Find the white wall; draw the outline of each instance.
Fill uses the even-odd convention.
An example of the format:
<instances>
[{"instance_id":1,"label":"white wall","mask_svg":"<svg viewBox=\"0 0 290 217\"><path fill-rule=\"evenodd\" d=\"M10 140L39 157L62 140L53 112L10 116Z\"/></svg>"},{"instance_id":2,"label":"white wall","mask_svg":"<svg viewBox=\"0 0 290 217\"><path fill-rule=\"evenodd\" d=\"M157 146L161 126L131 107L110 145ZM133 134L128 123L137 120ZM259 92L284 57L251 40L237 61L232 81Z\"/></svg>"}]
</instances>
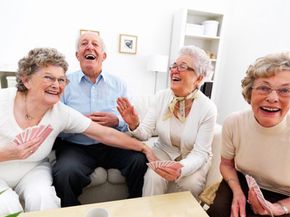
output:
<instances>
[{"instance_id":1,"label":"white wall","mask_svg":"<svg viewBox=\"0 0 290 217\"><path fill-rule=\"evenodd\" d=\"M173 12L181 8L189 8L199 10L204 10L225 14L223 26L223 34L224 38L221 53L221 62L215 86L214 99L219 111L218 122L222 123L224 119L229 113L248 107L241 95L240 81L244 75L247 66L257 58L268 53L289 50L290 31L288 30L290 1L264 0L177 0L173 1L151 0L142 1L130 0L115 1L111 0L101 1L89 0L2 0L0 4L0 25L1 29L0 48L0 70L15 70L18 60L32 48L43 46L55 47L65 54L70 65L70 71L78 69L78 63L74 57L75 49L75 41L80 29L91 29L100 31L106 43L108 52L108 58L105 63L104 68L112 73L119 75L127 82L133 95L148 95L153 93L154 87L154 73L146 70L147 57L152 53L169 54L172 17ZM138 55L118 54L118 37L121 32L138 36ZM166 87L166 73L161 73L158 79L158 90Z\"/></svg>"},{"instance_id":2,"label":"white wall","mask_svg":"<svg viewBox=\"0 0 290 217\"><path fill-rule=\"evenodd\" d=\"M134 95L148 95L153 93L154 89L154 73L146 71L146 64L148 56L153 53L169 55L172 17L174 11L183 8L191 8L199 10L207 10L215 12L223 12L228 8L227 0L177 0L173 1L157 0L146 0L141 1L131 0L108 0L104 1L86 0L2 0L0 4L1 11L0 16L1 37L0 44L0 70L15 70L17 66L17 61L27 53L31 48L45 46L54 47L65 54L70 65L70 71L78 69L78 63L74 55L75 51L75 41L80 29L88 29L100 31L101 35L106 43L108 52L108 58L104 64L104 69L120 76L128 83L129 88ZM120 33L126 33L138 36L138 42L137 55L122 54L118 53L118 38ZM167 73L159 73L158 82L158 89L162 89L166 87L167 77Z\"/></svg>"},{"instance_id":3,"label":"white wall","mask_svg":"<svg viewBox=\"0 0 290 217\"><path fill-rule=\"evenodd\" d=\"M285 1L267 0L263 1L257 0L232 0L230 8L232 9L226 14L223 46L220 69L218 79L216 83L215 102L219 110L218 122L222 123L225 117L231 112L246 108L249 106L242 97L241 90L241 80L244 76L248 66L255 61L256 58L263 56L269 53L284 51L290 51L290 34L289 25L290 15L289 11L290 5L290 1Z\"/></svg>"}]
</instances>

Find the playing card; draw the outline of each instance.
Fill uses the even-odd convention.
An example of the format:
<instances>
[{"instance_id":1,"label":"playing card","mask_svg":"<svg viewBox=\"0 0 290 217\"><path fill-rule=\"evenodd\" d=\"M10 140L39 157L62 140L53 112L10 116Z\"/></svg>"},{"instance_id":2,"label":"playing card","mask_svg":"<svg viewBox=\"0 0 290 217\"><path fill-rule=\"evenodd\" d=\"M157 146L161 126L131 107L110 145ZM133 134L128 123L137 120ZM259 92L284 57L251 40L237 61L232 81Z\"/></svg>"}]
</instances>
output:
<instances>
[{"instance_id":1,"label":"playing card","mask_svg":"<svg viewBox=\"0 0 290 217\"><path fill-rule=\"evenodd\" d=\"M14 141L18 144L22 144L23 142L21 135L22 134L18 134L15 138L15 140Z\"/></svg>"},{"instance_id":2,"label":"playing card","mask_svg":"<svg viewBox=\"0 0 290 217\"><path fill-rule=\"evenodd\" d=\"M34 138L35 138L38 133L39 129L38 125L37 127L32 127L31 130L30 137L29 138L30 140Z\"/></svg>"},{"instance_id":3,"label":"playing card","mask_svg":"<svg viewBox=\"0 0 290 217\"><path fill-rule=\"evenodd\" d=\"M13 142L14 142L17 144L21 144L29 141L37 137L41 137L43 142L52 131L53 130L51 126L52 125L46 125L48 126L42 125L39 126L36 126L28 128L27 128L19 134L17 135L16 136Z\"/></svg>"},{"instance_id":4,"label":"playing card","mask_svg":"<svg viewBox=\"0 0 290 217\"><path fill-rule=\"evenodd\" d=\"M23 131L22 135L21 133L23 140L24 141L28 141L28 134L31 134L29 133L30 129L31 128L28 128L24 131Z\"/></svg>"},{"instance_id":5,"label":"playing card","mask_svg":"<svg viewBox=\"0 0 290 217\"><path fill-rule=\"evenodd\" d=\"M170 167L174 165L174 164L178 164L179 163L175 161L165 160L163 161L153 161L149 163L147 163L148 167L154 170L158 168L166 167Z\"/></svg>"},{"instance_id":6,"label":"playing card","mask_svg":"<svg viewBox=\"0 0 290 217\"><path fill-rule=\"evenodd\" d=\"M46 126L44 125L40 125L38 128L38 133L37 131L36 137L42 136L41 135L46 128Z\"/></svg>"},{"instance_id":7,"label":"playing card","mask_svg":"<svg viewBox=\"0 0 290 217\"><path fill-rule=\"evenodd\" d=\"M40 134L43 139L43 142L45 140L52 131L53 130L49 124L42 132L41 134Z\"/></svg>"},{"instance_id":8,"label":"playing card","mask_svg":"<svg viewBox=\"0 0 290 217\"><path fill-rule=\"evenodd\" d=\"M249 189L250 188L253 188L256 194L259 201L263 207L267 210L268 210L271 215L272 216L273 216L271 206L272 208L272 204L269 201L265 200L265 199L261 190L256 181L252 176L246 175L245 178L246 176L246 180L248 184Z\"/></svg>"}]
</instances>

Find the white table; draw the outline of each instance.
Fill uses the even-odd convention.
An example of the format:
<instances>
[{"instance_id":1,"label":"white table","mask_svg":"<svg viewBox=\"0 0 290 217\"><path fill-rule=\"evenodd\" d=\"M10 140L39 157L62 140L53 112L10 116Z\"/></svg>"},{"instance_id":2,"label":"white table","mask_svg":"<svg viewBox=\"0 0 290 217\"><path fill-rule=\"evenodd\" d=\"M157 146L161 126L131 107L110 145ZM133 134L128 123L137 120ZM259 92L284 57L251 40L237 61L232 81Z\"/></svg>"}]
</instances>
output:
<instances>
[{"instance_id":1,"label":"white table","mask_svg":"<svg viewBox=\"0 0 290 217\"><path fill-rule=\"evenodd\" d=\"M107 209L111 217L209 217L189 191L185 192L182 192L146 197L137 198L100 203L76 206L64 208L50 210L24 213L20 214L20 217L85 217L86 212L90 209L94 207L99 207Z\"/></svg>"}]
</instances>

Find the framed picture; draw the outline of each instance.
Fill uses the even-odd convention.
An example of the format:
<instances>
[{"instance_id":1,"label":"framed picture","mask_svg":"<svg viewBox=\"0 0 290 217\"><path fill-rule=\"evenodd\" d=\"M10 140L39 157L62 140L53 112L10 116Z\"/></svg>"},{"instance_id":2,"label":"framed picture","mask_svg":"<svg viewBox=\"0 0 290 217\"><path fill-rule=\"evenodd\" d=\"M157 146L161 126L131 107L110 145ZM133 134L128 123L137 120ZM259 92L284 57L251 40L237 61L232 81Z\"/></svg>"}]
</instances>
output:
<instances>
[{"instance_id":1,"label":"framed picture","mask_svg":"<svg viewBox=\"0 0 290 217\"><path fill-rule=\"evenodd\" d=\"M99 31L92 30L82 29L80 31L80 35L84 34L86 32L92 32L98 34L96 35L100 35Z\"/></svg>"},{"instance_id":2,"label":"framed picture","mask_svg":"<svg viewBox=\"0 0 290 217\"><path fill-rule=\"evenodd\" d=\"M137 36L124 34L120 34L119 39L119 51L120 53L135 54L137 53Z\"/></svg>"}]
</instances>

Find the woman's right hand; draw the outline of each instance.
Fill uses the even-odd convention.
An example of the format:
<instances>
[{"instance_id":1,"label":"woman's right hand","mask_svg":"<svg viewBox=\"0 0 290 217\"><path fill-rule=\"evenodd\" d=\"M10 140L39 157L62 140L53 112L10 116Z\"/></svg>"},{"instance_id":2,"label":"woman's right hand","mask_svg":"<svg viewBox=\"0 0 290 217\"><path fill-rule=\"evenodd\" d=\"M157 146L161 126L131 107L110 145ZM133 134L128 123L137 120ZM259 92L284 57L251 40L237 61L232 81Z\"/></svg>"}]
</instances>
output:
<instances>
[{"instance_id":1,"label":"woman's right hand","mask_svg":"<svg viewBox=\"0 0 290 217\"><path fill-rule=\"evenodd\" d=\"M133 106L131 104L128 99L123 97L119 97L117 100L117 109L121 115L124 121L128 124L130 129L133 130L134 130L138 127L139 123L139 119L138 115L135 110Z\"/></svg>"},{"instance_id":2,"label":"woman's right hand","mask_svg":"<svg viewBox=\"0 0 290 217\"><path fill-rule=\"evenodd\" d=\"M38 137L35 138L25 143L19 144L15 141L15 140L1 149L0 150L0 161L17 160L21 159L25 159L32 155L39 147L41 144L44 138Z\"/></svg>"},{"instance_id":3,"label":"woman's right hand","mask_svg":"<svg viewBox=\"0 0 290 217\"><path fill-rule=\"evenodd\" d=\"M241 191L235 191L237 192L233 192L233 198L231 208L231 217L246 217L246 208L245 210L246 204L246 198L243 192Z\"/></svg>"}]
</instances>

